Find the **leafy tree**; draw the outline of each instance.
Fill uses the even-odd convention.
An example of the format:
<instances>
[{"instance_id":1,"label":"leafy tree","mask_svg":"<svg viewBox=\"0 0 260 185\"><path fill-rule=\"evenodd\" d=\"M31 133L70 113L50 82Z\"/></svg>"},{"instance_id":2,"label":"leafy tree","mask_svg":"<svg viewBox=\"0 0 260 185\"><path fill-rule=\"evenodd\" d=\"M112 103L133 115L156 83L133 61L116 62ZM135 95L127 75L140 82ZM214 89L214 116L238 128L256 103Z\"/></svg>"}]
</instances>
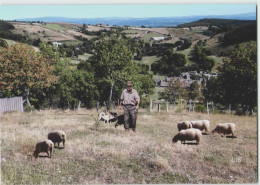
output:
<instances>
[{"instance_id":1,"label":"leafy tree","mask_svg":"<svg viewBox=\"0 0 260 185\"><path fill-rule=\"evenodd\" d=\"M37 109L40 109L48 107L59 108L76 108L81 102L85 106L89 108L93 106L94 100L97 92L96 87L94 84L94 76L93 72L88 72L84 70L78 70L72 67L68 58L63 60L57 60L55 67L54 74L59 77L56 83L50 87L43 90L44 94L40 95L37 90L34 93L35 96L40 96L40 100L35 103Z\"/></svg>"},{"instance_id":2,"label":"leafy tree","mask_svg":"<svg viewBox=\"0 0 260 185\"><path fill-rule=\"evenodd\" d=\"M209 81L208 79L206 86L203 90L203 95L207 101L220 102L220 99L223 99L221 98L219 93L221 88L219 83L221 82L215 77L212 77Z\"/></svg>"},{"instance_id":3,"label":"leafy tree","mask_svg":"<svg viewBox=\"0 0 260 185\"><path fill-rule=\"evenodd\" d=\"M191 100L195 101L196 100L201 100L203 98L201 93L200 86L197 82L193 82L195 83L192 83L188 89L188 99Z\"/></svg>"},{"instance_id":4,"label":"leafy tree","mask_svg":"<svg viewBox=\"0 0 260 185\"><path fill-rule=\"evenodd\" d=\"M181 82L177 80L175 81L170 82L169 86L162 92L159 93L161 98L168 100L170 102L172 102L183 99L187 99L188 95L188 92L186 88L182 82L181 84Z\"/></svg>"},{"instance_id":5,"label":"leafy tree","mask_svg":"<svg viewBox=\"0 0 260 185\"><path fill-rule=\"evenodd\" d=\"M110 37L111 38L104 37L97 41L94 46L93 54L86 62L82 62L78 65L78 69L89 71L93 71L95 78L95 84L98 90L98 98L100 102L116 100L120 97L122 90L125 86L126 81L130 80L134 81L134 85L135 89L140 90L139 93L141 96L143 93L148 94L150 93L146 91L151 91L151 88L144 87L147 84L151 84L152 78L146 77L147 73L146 72L147 69L143 67L139 64L133 62L133 55L136 50L134 43L129 39L121 37L122 36L118 34Z\"/></svg>"},{"instance_id":6,"label":"leafy tree","mask_svg":"<svg viewBox=\"0 0 260 185\"><path fill-rule=\"evenodd\" d=\"M5 40L1 39L0 40L0 47L2 47L7 48L8 46L8 44Z\"/></svg>"},{"instance_id":7,"label":"leafy tree","mask_svg":"<svg viewBox=\"0 0 260 185\"><path fill-rule=\"evenodd\" d=\"M221 98L222 103L235 104L241 104L244 114L247 109L252 110L257 104L257 67L256 42L251 42L248 46L244 47L240 47L234 50L231 55L228 59L224 61L223 65L219 69L220 74L218 78L221 88L219 93Z\"/></svg>"},{"instance_id":8,"label":"leafy tree","mask_svg":"<svg viewBox=\"0 0 260 185\"><path fill-rule=\"evenodd\" d=\"M176 53L171 52L173 51L168 51L167 54L162 57L162 58L151 65L151 70L155 72L160 72L158 73L170 76L175 76L180 75L180 74L182 71L182 69L186 63L185 55Z\"/></svg>"},{"instance_id":9,"label":"leafy tree","mask_svg":"<svg viewBox=\"0 0 260 185\"><path fill-rule=\"evenodd\" d=\"M40 53L35 52L33 48L27 45L21 44L17 44L6 48L0 48L0 89L2 97L21 96L26 95L27 97L27 102L30 106L29 97L30 90L37 89L35 88L42 89L48 87L58 79L53 74L55 61L50 59L46 57Z\"/></svg>"},{"instance_id":10,"label":"leafy tree","mask_svg":"<svg viewBox=\"0 0 260 185\"><path fill-rule=\"evenodd\" d=\"M191 56L190 60L195 62L198 66L199 70L207 71L211 71L214 66L215 62L214 60L209 58L207 55L210 54L210 51L203 46L203 42L200 40L195 46L191 53L192 58Z\"/></svg>"}]
</instances>

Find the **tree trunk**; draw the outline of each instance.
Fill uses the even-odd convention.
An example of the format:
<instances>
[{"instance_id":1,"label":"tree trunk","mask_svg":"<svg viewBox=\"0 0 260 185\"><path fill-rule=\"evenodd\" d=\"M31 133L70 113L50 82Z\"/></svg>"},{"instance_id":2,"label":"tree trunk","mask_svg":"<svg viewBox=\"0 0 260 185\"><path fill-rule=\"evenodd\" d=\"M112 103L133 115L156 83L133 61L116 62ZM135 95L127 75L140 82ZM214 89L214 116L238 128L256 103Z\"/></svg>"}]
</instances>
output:
<instances>
[{"instance_id":1,"label":"tree trunk","mask_svg":"<svg viewBox=\"0 0 260 185\"><path fill-rule=\"evenodd\" d=\"M81 105L81 101L79 99L78 102L78 106L77 110L80 110Z\"/></svg>"},{"instance_id":2,"label":"tree trunk","mask_svg":"<svg viewBox=\"0 0 260 185\"><path fill-rule=\"evenodd\" d=\"M108 104L108 110L110 107L110 105L112 101L112 96L113 92L114 82L112 82L110 92Z\"/></svg>"},{"instance_id":3,"label":"tree trunk","mask_svg":"<svg viewBox=\"0 0 260 185\"><path fill-rule=\"evenodd\" d=\"M29 96L30 90L29 87L26 93L26 101L31 108L30 100L29 102Z\"/></svg>"}]
</instances>

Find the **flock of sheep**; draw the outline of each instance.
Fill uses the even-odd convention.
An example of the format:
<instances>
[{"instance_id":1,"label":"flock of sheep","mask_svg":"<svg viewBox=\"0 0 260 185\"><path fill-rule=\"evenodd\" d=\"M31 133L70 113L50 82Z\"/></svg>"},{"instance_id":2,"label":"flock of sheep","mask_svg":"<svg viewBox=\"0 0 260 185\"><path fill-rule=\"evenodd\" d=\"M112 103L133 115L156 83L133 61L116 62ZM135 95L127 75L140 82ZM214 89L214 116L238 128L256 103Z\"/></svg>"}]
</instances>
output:
<instances>
[{"instance_id":1,"label":"flock of sheep","mask_svg":"<svg viewBox=\"0 0 260 185\"><path fill-rule=\"evenodd\" d=\"M199 120L195 121L188 121L178 122L177 126L179 133L174 136L172 140L173 143L176 143L177 141L181 141L181 143L185 143L185 141L191 141L196 140L198 145L199 144L202 138L202 133L201 131L205 130L206 134L209 134L210 121L208 120ZM37 158L39 153L43 152L47 153L49 158L51 158L53 152L54 146L57 142L59 149L59 145L62 141L63 143L63 148L65 148L66 135L63 131L59 130L55 130L57 131L50 132L48 135L48 139L41 141L36 144L35 150L33 155L36 159ZM230 134L234 137L234 132L237 126L233 123L222 123L217 125L215 129L211 131L214 135L214 133L222 134L224 136ZM102 120L108 123L112 121L117 121L115 125L116 128L118 125L123 123L124 119L123 115L117 116L117 114L112 112L104 112L104 111L99 114L99 121Z\"/></svg>"},{"instance_id":2,"label":"flock of sheep","mask_svg":"<svg viewBox=\"0 0 260 185\"><path fill-rule=\"evenodd\" d=\"M55 144L57 143L59 149L59 145L62 141L63 143L63 148L65 148L66 135L63 131L59 130L55 130L57 131L50 132L47 137L48 137L48 139L41 141L36 144L35 150L33 155L36 159L37 158L39 153L44 152L46 152L47 153L49 158L51 158Z\"/></svg>"},{"instance_id":3,"label":"flock of sheep","mask_svg":"<svg viewBox=\"0 0 260 185\"><path fill-rule=\"evenodd\" d=\"M181 143L185 143L185 141L191 141L196 140L197 142L197 144L199 144L202 138L202 133L201 131L205 130L206 134L209 134L210 121L208 120L199 120L195 121L184 121L177 124L177 127L179 131L179 133L174 136L172 140L173 143L176 143L177 141L181 141ZM233 123L219 123L212 132L213 134L216 133L220 134L223 136L230 134L232 134L232 137L234 137L234 132L236 128L236 125Z\"/></svg>"}]
</instances>

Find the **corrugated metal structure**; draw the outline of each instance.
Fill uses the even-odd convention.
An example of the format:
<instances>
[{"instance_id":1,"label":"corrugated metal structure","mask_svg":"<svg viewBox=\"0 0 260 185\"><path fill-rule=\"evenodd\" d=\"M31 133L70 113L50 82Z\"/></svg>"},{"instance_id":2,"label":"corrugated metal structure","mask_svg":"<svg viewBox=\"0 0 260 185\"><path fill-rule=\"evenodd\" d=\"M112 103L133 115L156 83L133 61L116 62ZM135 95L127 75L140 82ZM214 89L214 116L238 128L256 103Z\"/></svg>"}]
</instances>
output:
<instances>
[{"instance_id":1,"label":"corrugated metal structure","mask_svg":"<svg viewBox=\"0 0 260 185\"><path fill-rule=\"evenodd\" d=\"M0 98L0 113L14 111L22 112L24 111L23 106L23 98L21 97L14 97L12 98Z\"/></svg>"}]
</instances>

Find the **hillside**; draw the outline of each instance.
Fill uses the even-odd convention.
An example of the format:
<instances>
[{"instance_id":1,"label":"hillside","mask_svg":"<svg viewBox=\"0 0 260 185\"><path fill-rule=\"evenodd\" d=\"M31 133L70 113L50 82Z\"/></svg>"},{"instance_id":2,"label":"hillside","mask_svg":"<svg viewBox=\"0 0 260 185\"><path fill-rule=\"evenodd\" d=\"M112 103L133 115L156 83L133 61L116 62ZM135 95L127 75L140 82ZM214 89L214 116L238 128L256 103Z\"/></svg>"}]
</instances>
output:
<instances>
[{"instance_id":1,"label":"hillside","mask_svg":"<svg viewBox=\"0 0 260 185\"><path fill-rule=\"evenodd\" d=\"M230 26L232 28L236 28L240 27L244 25L251 24L257 22L254 20L245 20L227 19L211 19L205 18L207 19L203 19L196 21L192 22L178 25L177 27L179 28L190 27L204 26L208 26L212 25L224 27L225 26Z\"/></svg>"},{"instance_id":2,"label":"hillside","mask_svg":"<svg viewBox=\"0 0 260 185\"><path fill-rule=\"evenodd\" d=\"M216 62L212 72L216 71L218 66L222 65L223 56L227 56L233 49L237 45L224 46L220 38L224 39L225 33L216 34L212 36L209 36L204 34L208 29L209 24L215 24L224 25L229 24L240 25L254 22L252 21L246 21L215 19L204 19L199 21L186 24L173 28L151 28L123 26L121 27L110 26L102 24L94 25L87 25L64 23L24 22L10 22L13 28L8 31L15 35L19 35L22 39L27 39L27 43L33 43L36 50L38 50L35 44L39 40L45 42L59 42L74 47L78 47L82 50L76 52L79 53L75 56L71 56L71 63L76 65L83 61L81 56L86 55L90 56L91 47L82 47L82 45L86 46L90 46L91 40L99 36L103 32L108 33L115 29L119 29L127 36L133 39L141 40L146 43L149 43L152 47L157 45L166 44L164 50L153 49L148 53L143 53L143 59L139 62L142 64L148 64L150 68L154 62L163 56L163 52L169 49L178 53L184 54L187 62L186 66L194 63L189 58L195 44L200 40L207 40L206 47L212 52L211 56ZM181 40L186 39L191 42L191 46L186 49L177 51L177 47L173 45ZM154 37L164 37L168 39L156 42L150 40ZM149 70L150 75L154 73ZM194 26L187 28L185 26ZM158 95L154 96L158 98Z\"/></svg>"}]
</instances>

